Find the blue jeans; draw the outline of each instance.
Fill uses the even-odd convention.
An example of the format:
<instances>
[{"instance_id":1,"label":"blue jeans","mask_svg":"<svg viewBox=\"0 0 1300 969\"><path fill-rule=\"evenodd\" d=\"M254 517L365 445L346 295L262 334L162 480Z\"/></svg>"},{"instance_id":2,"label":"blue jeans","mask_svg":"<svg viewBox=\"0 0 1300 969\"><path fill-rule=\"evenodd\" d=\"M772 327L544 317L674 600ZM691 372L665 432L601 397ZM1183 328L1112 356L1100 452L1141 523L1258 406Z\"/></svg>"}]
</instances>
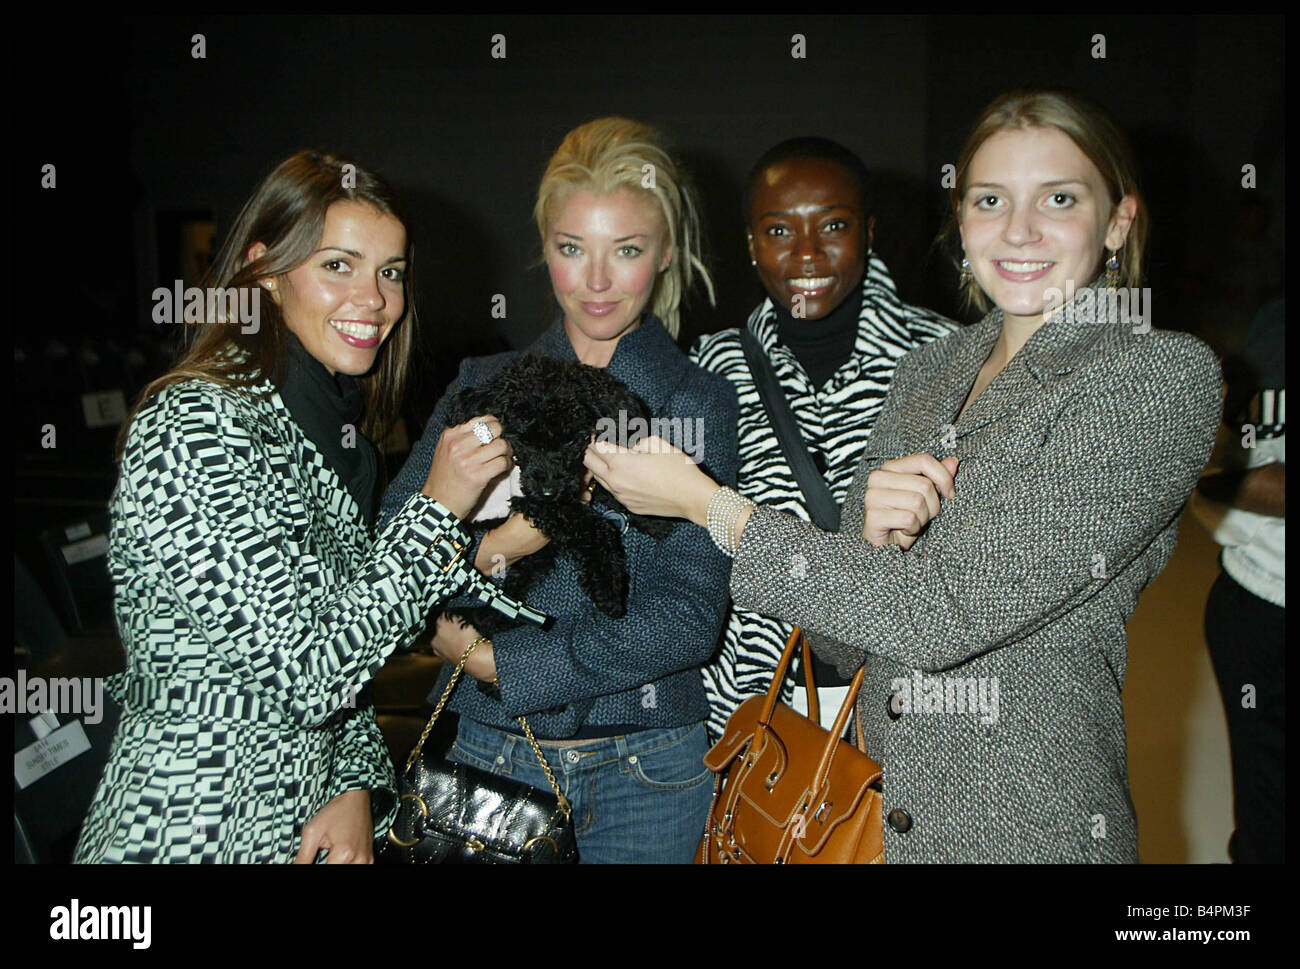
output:
<instances>
[{"instance_id":1,"label":"blue jeans","mask_svg":"<svg viewBox=\"0 0 1300 969\"><path fill-rule=\"evenodd\" d=\"M713 791L713 774L702 762L708 746L704 722L683 727L651 729L573 744L538 741L560 788L572 804L580 863L691 863L702 836ZM527 739L462 717L458 735L448 755L451 760L525 782L543 791L552 791Z\"/></svg>"}]
</instances>

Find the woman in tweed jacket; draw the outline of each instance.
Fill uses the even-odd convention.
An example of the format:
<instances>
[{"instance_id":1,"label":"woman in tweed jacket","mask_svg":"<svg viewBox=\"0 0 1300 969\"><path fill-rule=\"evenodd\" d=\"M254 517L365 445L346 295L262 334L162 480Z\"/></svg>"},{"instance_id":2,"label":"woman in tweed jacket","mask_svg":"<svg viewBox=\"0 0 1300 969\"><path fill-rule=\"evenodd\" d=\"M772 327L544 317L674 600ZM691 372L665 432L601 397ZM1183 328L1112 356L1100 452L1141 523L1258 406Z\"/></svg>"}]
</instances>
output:
<instances>
[{"instance_id":1,"label":"woman in tweed jacket","mask_svg":"<svg viewBox=\"0 0 1300 969\"><path fill-rule=\"evenodd\" d=\"M1105 113L1070 95L1041 91L1004 94L986 110L960 155L952 203L965 278L980 302L996 307L981 322L905 356L845 500L840 534L828 534L787 514L748 506L665 455L588 452L595 476L636 511L683 515L703 525L714 501L714 538L735 552L731 589L737 603L801 625L812 633L815 649L845 672L867 666L857 708L869 751L884 767L885 853L889 862L1136 862L1137 823L1128 789L1122 695L1127 655L1125 628L1140 592L1169 561L1181 512L1211 449L1220 409L1221 376L1214 354L1189 334L1150 330L1145 294L1137 290L1147 218L1123 136Z\"/></svg>"},{"instance_id":2,"label":"woman in tweed jacket","mask_svg":"<svg viewBox=\"0 0 1300 969\"><path fill-rule=\"evenodd\" d=\"M124 432L120 476L113 496L109 561L127 669L108 684L122 705L121 719L75 855L80 862L311 862L323 850L329 862L367 861L394 804L392 767L364 688L394 649L411 641L431 607L471 584L495 604L496 596L462 560L470 538L458 521L510 459L504 440L482 447L467 424L443 434L422 485L375 536L371 532L377 461L366 434L378 438L400 399L415 323L407 285L411 251L387 187L367 171L327 155L304 151L286 160L262 182L236 221L209 277L218 287L196 341L174 369L146 388Z\"/></svg>"}]
</instances>

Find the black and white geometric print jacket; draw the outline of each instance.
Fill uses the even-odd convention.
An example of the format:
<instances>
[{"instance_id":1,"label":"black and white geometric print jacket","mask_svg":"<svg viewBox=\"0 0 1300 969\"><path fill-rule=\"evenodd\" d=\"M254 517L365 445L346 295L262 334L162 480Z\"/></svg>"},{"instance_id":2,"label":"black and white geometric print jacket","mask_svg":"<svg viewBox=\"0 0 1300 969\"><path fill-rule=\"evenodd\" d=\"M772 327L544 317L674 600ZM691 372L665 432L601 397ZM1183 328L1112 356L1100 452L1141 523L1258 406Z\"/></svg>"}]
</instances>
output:
<instances>
[{"instance_id":1,"label":"black and white geometric print jacket","mask_svg":"<svg viewBox=\"0 0 1300 969\"><path fill-rule=\"evenodd\" d=\"M353 497L267 383L246 392L194 379L170 386L141 408L131 426L112 502L109 565L114 583L117 626L126 651L126 671L110 679L109 689L123 704L121 721L76 853L78 862L288 862L296 855L303 825L333 797L353 789L370 789L376 835L387 829L393 805L394 771L364 689L392 652L410 642L434 606L476 581L462 555L469 539L454 514L418 492L372 537Z\"/></svg>"}]
</instances>

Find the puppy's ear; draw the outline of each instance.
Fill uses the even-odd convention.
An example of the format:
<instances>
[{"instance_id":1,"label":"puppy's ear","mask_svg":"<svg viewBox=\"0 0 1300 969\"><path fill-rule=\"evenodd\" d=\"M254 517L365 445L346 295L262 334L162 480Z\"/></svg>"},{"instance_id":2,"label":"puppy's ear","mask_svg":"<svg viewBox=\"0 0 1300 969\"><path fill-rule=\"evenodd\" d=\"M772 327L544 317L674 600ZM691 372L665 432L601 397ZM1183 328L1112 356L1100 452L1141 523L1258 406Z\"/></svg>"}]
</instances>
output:
<instances>
[{"instance_id":1,"label":"puppy's ear","mask_svg":"<svg viewBox=\"0 0 1300 969\"><path fill-rule=\"evenodd\" d=\"M652 538L659 539L666 537L673 527L673 522L665 518L639 515L628 511L627 515L629 524L633 527Z\"/></svg>"},{"instance_id":2,"label":"puppy's ear","mask_svg":"<svg viewBox=\"0 0 1300 969\"><path fill-rule=\"evenodd\" d=\"M593 427L602 417L617 417L617 409L610 406L612 402L609 391L609 379L602 371L592 372L592 368L584 367L571 373L568 381L573 396L580 407L586 423Z\"/></svg>"},{"instance_id":3,"label":"puppy's ear","mask_svg":"<svg viewBox=\"0 0 1300 969\"><path fill-rule=\"evenodd\" d=\"M619 407L627 409L630 415L635 415L648 420L651 416L650 410L640 397L627 388L619 384Z\"/></svg>"},{"instance_id":4,"label":"puppy's ear","mask_svg":"<svg viewBox=\"0 0 1300 969\"><path fill-rule=\"evenodd\" d=\"M602 391L600 395L600 407L606 416L615 417L621 412L625 412L629 420L635 417L646 419L650 416L648 410L640 399L618 380L601 371L602 382Z\"/></svg>"},{"instance_id":5,"label":"puppy's ear","mask_svg":"<svg viewBox=\"0 0 1300 969\"><path fill-rule=\"evenodd\" d=\"M492 413L495 395L494 387L490 384L464 389L453 396L448 408L446 419L447 427L461 424L473 417L486 413Z\"/></svg>"}]
</instances>

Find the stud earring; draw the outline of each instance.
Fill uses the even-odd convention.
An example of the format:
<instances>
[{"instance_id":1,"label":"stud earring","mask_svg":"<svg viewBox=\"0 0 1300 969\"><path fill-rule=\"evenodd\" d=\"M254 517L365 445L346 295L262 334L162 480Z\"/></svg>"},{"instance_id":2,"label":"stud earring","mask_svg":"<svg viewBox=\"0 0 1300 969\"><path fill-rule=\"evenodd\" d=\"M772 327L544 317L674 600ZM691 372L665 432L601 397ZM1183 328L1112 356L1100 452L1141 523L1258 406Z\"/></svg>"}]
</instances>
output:
<instances>
[{"instance_id":1,"label":"stud earring","mask_svg":"<svg viewBox=\"0 0 1300 969\"><path fill-rule=\"evenodd\" d=\"M1111 251L1110 255L1105 265L1106 273L1105 283L1108 290L1115 290L1119 287L1120 281L1119 263L1117 251Z\"/></svg>"}]
</instances>

